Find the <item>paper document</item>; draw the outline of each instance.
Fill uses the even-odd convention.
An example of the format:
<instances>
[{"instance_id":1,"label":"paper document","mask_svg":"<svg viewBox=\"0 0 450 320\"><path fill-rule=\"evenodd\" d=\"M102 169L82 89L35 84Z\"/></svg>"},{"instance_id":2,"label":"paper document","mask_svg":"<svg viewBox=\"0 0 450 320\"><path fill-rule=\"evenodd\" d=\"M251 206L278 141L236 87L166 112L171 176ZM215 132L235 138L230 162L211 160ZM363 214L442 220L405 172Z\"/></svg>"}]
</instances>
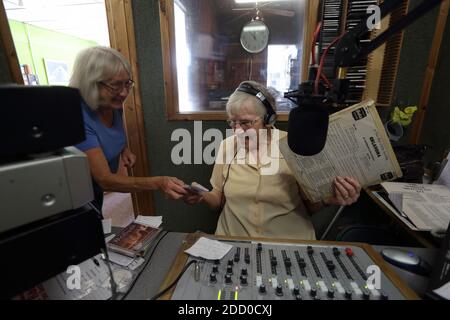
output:
<instances>
[{"instance_id":1,"label":"paper document","mask_svg":"<svg viewBox=\"0 0 450 320\"><path fill-rule=\"evenodd\" d=\"M332 195L332 182L336 176L351 176L357 179L362 187L369 186L394 179L403 175L376 108L374 101L368 100L340 111L330 116L326 146L319 154L309 157L297 155L290 150L287 143L287 137L280 140L280 150L306 196L313 203Z\"/></svg>"},{"instance_id":2,"label":"paper document","mask_svg":"<svg viewBox=\"0 0 450 320\"><path fill-rule=\"evenodd\" d=\"M450 187L450 152L446 159L442 162L441 167L442 168L440 173L437 179L434 183L435 184L446 185L444 186Z\"/></svg>"},{"instance_id":3,"label":"paper document","mask_svg":"<svg viewBox=\"0 0 450 320\"><path fill-rule=\"evenodd\" d=\"M388 194L390 199L394 203L398 210L404 213L414 224L419 230L428 231L435 229L446 229L450 220L450 188L443 185L417 184L390 182L385 182L381 184Z\"/></svg>"},{"instance_id":4,"label":"paper document","mask_svg":"<svg viewBox=\"0 0 450 320\"><path fill-rule=\"evenodd\" d=\"M450 282L447 283L441 287L437 289L433 290L433 292L445 299L450 300Z\"/></svg>"},{"instance_id":5,"label":"paper document","mask_svg":"<svg viewBox=\"0 0 450 320\"><path fill-rule=\"evenodd\" d=\"M110 285L110 275L106 264L100 254L87 260L76 266L70 267L64 272L52 278L17 296L15 299L24 300L49 299L50 300L104 300L109 299L112 295ZM78 269L80 277L78 282Z\"/></svg>"},{"instance_id":6,"label":"paper document","mask_svg":"<svg viewBox=\"0 0 450 320\"><path fill-rule=\"evenodd\" d=\"M416 231L420 231L418 229L412 222L402 211L397 209L397 206L394 205L394 207L390 204L394 201L389 201L385 199L381 192L373 191L370 192L387 208L393 213L405 224L412 230Z\"/></svg>"},{"instance_id":7,"label":"paper document","mask_svg":"<svg viewBox=\"0 0 450 320\"><path fill-rule=\"evenodd\" d=\"M216 240L212 240L204 237L201 237L192 247L184 251L193 256L203 258L209 260L220 260L230 251L233 246Z\"/></svg>"},{"instance_id":8,"label":"paper document","mask_svg":"<svg viewBox=\"0 0 450 320\"><path fill-rule=\"evenodd\" d=\"M162 216L144 216L140 215L136 218L135 222L152 227L157 228L162 224Z\"/></svg>"}]
</instances>

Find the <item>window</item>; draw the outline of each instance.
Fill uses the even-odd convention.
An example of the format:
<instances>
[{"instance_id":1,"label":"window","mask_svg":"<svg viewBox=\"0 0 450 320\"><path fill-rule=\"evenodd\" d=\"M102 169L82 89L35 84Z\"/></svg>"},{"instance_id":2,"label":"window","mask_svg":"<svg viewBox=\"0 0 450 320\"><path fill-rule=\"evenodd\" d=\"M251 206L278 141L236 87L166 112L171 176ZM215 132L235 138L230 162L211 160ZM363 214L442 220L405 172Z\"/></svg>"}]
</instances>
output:
<instances>
[{"instance_id":1,"label":"window","mask_svg":"<svg viewBox=\"0 0 450 320\"><path fill-rule=\"evenodd\" d=\"M167 113L170 120L190 120L226 119L225 108L228 98L242 81L253 80L261 83L276 90L278 113L287 114L294 104L282 96L285 91L297 89L304 73L305 65L304 60L310 58L304 52L308 46L302 40L308 35L304 26L308 26L307 1L300 0L264 1L242 3L234 0L160 0L160 10ZM264 21L269 30L269 41L262 51L255 53L246 52L240 40L241 32L246 24L255 19Z\"/></svg>"}]
</instances>

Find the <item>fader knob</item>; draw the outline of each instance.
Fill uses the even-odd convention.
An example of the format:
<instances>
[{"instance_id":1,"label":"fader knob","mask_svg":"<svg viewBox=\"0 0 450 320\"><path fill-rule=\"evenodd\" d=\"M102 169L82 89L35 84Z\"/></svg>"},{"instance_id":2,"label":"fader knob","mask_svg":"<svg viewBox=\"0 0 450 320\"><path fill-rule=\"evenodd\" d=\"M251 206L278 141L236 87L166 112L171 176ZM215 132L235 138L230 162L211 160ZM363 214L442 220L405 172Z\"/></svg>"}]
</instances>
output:
<instances>
[{"instance_id":1,"label":"fader knob","mask_svg":"<svg viewBox=\"0 0 450 320\"><path fill-rule=\"evenodd\" d=\"M233 275L233 270L232 266L228 265L226 269L226 273L231 275L232 273Z\"/></svg>"},{"instance_id":2,"label":"fader knob","mask_svg":"<svg viewBox=\"0 0 450 320\"><path fill-rule=\"evenodd\" d=\"M293 290L293 294L296 296L299 295L300 291L300 290L299 286L295 286Z\"/></svg>"},{"instance_id":3,"label":"fader knob","mask_svg":"<svg viewBox=\"0 0 450 320\"><path fill-rule=\"evenodd\" d=\"M317 289L316 288L312 288L311 287L310 292L311 297L316 297L317 293Z\"/></svg>"},{"instance_id":4,"label":"fader knob","mask_svg":"<svg viewBox=\"0 0 450 320\"><path fill-rule=\"evenodd\" d=\"M283 294L283 290L281 285L279 283L276 288L275 293L277 296L282 296Z\"/></svg>"},{"instance_id":5,"label":"fader knob","mask_svg":"<svg viewBox=\"0 0 450 320\"><path fill-rule=\"evenodd\" d=\"M241 275L240 277L240 281L241 285L245 285L244 286L248 285L247 276Z\"/></svg>"},{"instance_id":6,"label":"fader knob","mask_svg":"<svg viewBox=\"0 0 450 320\"><path fill-rule=\"evenodd\" d=\"M261 284L259 288L259 292L262 294L265 294L266 292L266 288L265 284Z\"/></svg>"},{"instance_id":7,"label":"fader knob","mask_svg":"<svg viewBox=\"0 0 450 320\"><path fill-rule=\"evenodd\" d=\"M352 291L351 291L347 289L345 292L345 298L348 299L352 299Z\"/></svg>"},{"instance_id":8,"label":"fader knob","mask_svg":"<svg viewBox=\"0 0 450 320\"><path fill-rule=\"evenodd\" d=\"M335 293L334 289L330 288L329 287L328 292L327 294L329 298L334 298L335 294Z\"/></svg>"},{"instance_id":9,"label":"fader knob","mask_svg":"<svg viewBox=\"0 0 450 320\"><path fill-rule=\"evenodd\" d=\"M248 274L247 267L244 266L241 271L241 275L247 276Z\"/></svg>"},{"instance_id":10,"label":"fader knob","mask_svg":"<svg viewBox=\"0 0 450 320\"><path fill-rule=\"evenodd\" d=\"M218 273L218 266L217 265L213 265L212 272L214 273Z\"/></svg>"},{"instance_id":11,"label":"fader knob","mask_svg":"<svg viewBox=\"0 0 450 320\"><path fill-rule=\"evenodd\" d=\"M211 283L215 283L217 282L217 278L215 273L211 273L210 276L210 281Z\"/></svg>"},{"instance_id":12,"label":"fader knob","mask_svg":"<svg viewBox=\"0 0 450 320\"><path fill-rule=\"evenodd\" d=\"M380 294L380 299L383 300L388 300L389 298L387 293L383 291L381 291Z\"/></svg>"},{"instance_id":13,"label":"fader knob","mask_svg":"<svg viewBox=\"0 0 450 320\"><path fill-rule=\"evenodd\" d=\"M228 262L228 266L233 266L234 264L233 259L229 259Z\"/></svg>"},{"instance_id":14,"label":"fader knob","mask_svg":"<svg viewBox=\"0 0 450 320\"><path fill-rule=\"evenodd\" d=\"M228 284L232 283L231 275L230 274L226 274L225 277L225 283Z\"/></svg>"},{"instance_id":15,"label":"fader knob","mask_svg":"<svg viewBox=\"0 0 450 320\"><path fill-rule=\"evenodd\" d=\"M363 292L363 299L365 300L369 300L370 296L370 292L366 289L364 289Z\"/></svg>"}]
</instances>

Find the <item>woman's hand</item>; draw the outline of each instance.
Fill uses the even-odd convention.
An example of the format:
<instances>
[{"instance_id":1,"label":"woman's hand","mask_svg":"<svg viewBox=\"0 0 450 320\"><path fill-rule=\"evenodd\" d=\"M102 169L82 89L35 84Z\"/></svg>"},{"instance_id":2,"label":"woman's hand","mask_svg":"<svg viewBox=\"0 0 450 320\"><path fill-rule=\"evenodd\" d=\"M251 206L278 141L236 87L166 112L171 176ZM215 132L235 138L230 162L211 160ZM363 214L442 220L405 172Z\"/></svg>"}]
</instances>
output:
<instances>
[{"instance_id":1,"label":"woman's hand","mask_svg":"<svg viewBox=\"0 0 450 320\"><path fill-rule=\"evenodd\" d=\"M328 205L338 205L343 206L352 204L357 201L360 195L361 186L358 181L351 177L336 177L334 181L332 186L334 195L324 200L324 203Z\"/></svg>"},{"instance_id":2,"label":"woman's hand","mask_svg":"<svg viewBox=\"0 0 450 320\"><path fill-rule=\"evenodd\" d=\"M162 176L163 177L159 177L158 187L161 191L165 193L166 197L167 198L174 199L176 200L181 198L187 194L188 193L185 189L184 186L184 182L174 177Z\"/></svg>"},{"instance_id":3,"label":"woman's hand","mask_svg":"<svg viewBox=\"0 0 450 320\"><path fill-rule=\"evenodd\" d=\"M134 154L126 147L122 152L121 155L122 160L125 166L132 169L135 164L136 160L136 155Z\"/></svg>"},{"instance_id":4,"label":"woman's hand","mask_svg":"<svg viewBox=\"0 0 450 320\"><path fill-rule=\"evenodd\" d=\"M191 205L193 205L197 204L203 200L203 195L201 195L205 192L202 192L200 193L188 190L188 192L183 198L183 200L187 203Z\"/></svg>"}]
</instances>

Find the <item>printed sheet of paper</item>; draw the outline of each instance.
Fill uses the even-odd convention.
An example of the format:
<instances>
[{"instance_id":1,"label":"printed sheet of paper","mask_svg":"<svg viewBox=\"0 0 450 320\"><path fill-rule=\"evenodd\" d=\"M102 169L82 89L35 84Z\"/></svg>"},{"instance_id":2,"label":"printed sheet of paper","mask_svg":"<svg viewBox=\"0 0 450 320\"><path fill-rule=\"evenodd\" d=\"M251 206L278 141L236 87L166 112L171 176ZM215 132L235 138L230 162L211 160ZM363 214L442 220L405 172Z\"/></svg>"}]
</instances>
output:
<instances>
[{"instance_id":1,"label":"printed sheet of paper","mask_svg":"<svg viewBox=\"0 0 450 320\"><path fill-rule=\"evenodd\" d=\"M145 216L139 215L135 220L135 222L152 227L157 228L159 228L162 223L162 216Z\"/></svg>"},{"instance_id":2,"label":"printed sheet of paper","mask_svg":"<svg viewBox=\"0 0 450 320\"><path fill-rule=\"evenodd\" d=\"M434 229L446 229L450 220L450 188L443 185L417 184L390 182L385 182L381 184L388 193L390 199L395 199L397 208L403 212L414 224L419 230L426 231ZM400 196L402 201L397 201Z\"/></svg>"},{"instance_id":3,"label":"printed sheet of paper","mask_svg":"<svg viewBox=\"0 0 450 320\"><path fill-rule=\"evenodd\" d=\"M287 137L280 140L280 150L306 196L310 201L315 202L332 195L332 182L336 176L351 176L357 179L362 187L369 186L394 179L403 175L376 108L374 101L368 100L340 111L330 116L326 146L319 154L309 157L297 155L290 150L287 143Z\"/></svg>"},{"instance_id":4,"label":"printed sheet of paper","mask_svg":"<svg viewBox=\"0 0 450 320\"><path fill-rule=\"evenodd\" d=\"M204 237L201 237L192 247L184 251L193 256L202 258L210 260L216 260L221 259L230 251L233 246L216 240L212 240Z\"/></svg>"}]
</instances>

